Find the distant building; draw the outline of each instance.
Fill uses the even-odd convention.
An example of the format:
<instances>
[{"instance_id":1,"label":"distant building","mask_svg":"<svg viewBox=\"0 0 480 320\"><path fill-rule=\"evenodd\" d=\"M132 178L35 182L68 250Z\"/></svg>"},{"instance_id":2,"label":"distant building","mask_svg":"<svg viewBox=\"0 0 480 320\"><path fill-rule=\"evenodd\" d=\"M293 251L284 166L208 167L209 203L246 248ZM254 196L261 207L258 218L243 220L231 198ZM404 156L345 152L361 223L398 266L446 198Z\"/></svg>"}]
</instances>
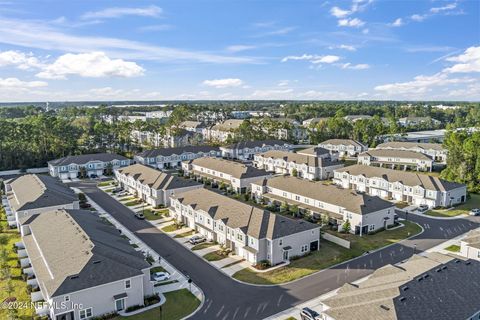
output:
<instances>
[{"instance_id":1,"label":"distant building","mask_svg":"<svg viewBox=\"0 0 480 320\"><path fill-rule=\"evenodd\" d=\"M238 119L229 119L214 125L210 127L208 127L203 130L203 135L206 140L216 141L221 142L225 142L229 137L234 139L235 135L235 131L239 129L244 120Z\"/></svg>"},{"instance_id":2,"label":"distant building","mask_svg":"<svg viewBox=\"0 0 480 320\"><path fill-rule=\"evenodd\" d=\"M319 118L312 118L305 120L302 122L302 126L306 128L310 128L312 125L316 125L318 123L322 121L326 121L330 118L326 117L323 117Z\"/></svg>"},{"instance_id":3,"label":"distant building","mask_svg":"<svg viewBox=\"0 0 480 320\"><path fill-rule=\"evenodd\" d=\"M422 153L412 151L404 150L375 149L374 149L358 154L358 164L369 165L373 165L383 167L388 167L389 166L393 169L399 168L404 170L411 168L421 171L432 171L432 169L434 162L432 158Z\"/></svg>"},{"instance_id":4,"label":"distant building","mask_svg":"<svg viewBox=\"0 0 480 320\"><path fill-rule=\"evenodd\" d=\"M249 191L251 182L272 175L265 171L237 162L216 158L204 157L188 161L182 162L182 168L185 172L193 174L193 175L209 179L218 184L222 182L232 187L235 192L240 193L245 193Z\"/></svg>"},{"instance_id":5,"label":"distant building","mask_svg":"<svg viewBox=\"0 0 480 320\"><path fill-rule=\"evenodd\" d=\"M453 256L432 252L421 256L417 254L397 265L387 265L376 270L364 281L354 284L348 283L339 288L334 295L330 295L319 303L319 311L323 320L373 320L447 319L460 319L465 320L478 319L480 314L480 308L477 297L479 289L476 284L480 282L480 262L473 260L466 260Z\"/></svg>"},{"instance_id":6,"label":"distant building","mask_svg":"<svg viewBox=\"0 0 480 320\"><path fill-rule=\"evenodd\" d=\"M113 174L113 170L130 165L132 160L120 155L109 153L99 153L95 154L88 154L69 156L54 160L48 162L49 172L51 176L58 177L63 180L66 179L72 179L80 177L83 169L85 176L89 177L93 175L100 176L110 173Z\"/></svg>"},{"instance_id":7,"label":"distant building","mask_svg":"<svg viewBox=\"0 0 480 320\"><path fill-rule=\"evenodd\" d=\"M419 153L424 154L430 157L436 162L442 163L446 163L447 158L448 150L441 145L443 144L433 143L425 143L409 142L393 141L380 144L375 149L389 150L410 151Z\"/></svg>"},{"instance_id":8,"label":"distant building","mask_svg":"<svg viewBox=\"0 0 480 320\"><path fill-rule=\"evenodd\" d=\"M357 156L358 154L368 150L367 146L366 146L359 142L351 139L332 139L321 142L318 146L328 150L333 153L333 152L337 152L341 158L345 156L350 157Z\"/></svg>"},{"instance_id":9,"label":"distant building","mask_svg":"<svg viewBox=\"0 0 480 320\"><path fill-rule=\"evenodd\" d=\"M430 117L403 117L405 118L400 118L398 121L399 125L406 127L409 126L413 126L430 123L435 126L439 125L442 123L438 120L434 119Z\"/></svg>"},{"instance_id":10,"label":"distant building","mask_svg":"<svg viewBox=\"0 0 480 320\"><path fill-rule=\"evenodd\" d=\"M329 153L329 151L320 147L316 147L296 152L298 153L278 150L273 150L258 154L254 156L254 163L255 167L271 172L293 175L295 174L299 177L311 180L323 180L332 177L334 170L343 167L343 163L338 161L338 157Z\"/></svg>"},{"instance_id":11,"label":"distant building","mask_svg":"<svg viewBox=\"0 0 480 320\"><path fill-rule=\"evenodd\" d=\"M148 119L161 119L170 117L170 116L173 111L171 110L160 110L158 111L153 111L147 112L145 113L145 117Z\"/></svg>"},{"instance_id":12,"label":"distant building","mask_svg":"<svg viewBox=\"0 0 480 320\"><path fill-rule=\"evenodd\" d=\"M206 126L205 127L204 123L197 121L184 121L180 123L178 127L187 131L199 134L203 134L203 130L204 130Z\"/></svg>"},{"instance_id":13,"label":"distant building","mask_svg":"<svg viewBox=\"0 0 480 320\"><path fill-rule=\"evenodd\" d=\"M431 208L440 207L447 207L467 201L466 200L466 186L462 184L451 182L429 175L412 172L407 172L383 168L361 165L357 165L359 164L335 170L333 182L343 187L387 199L406 202L417 206L424 204Z\"/></svg>"},{"instance_id":14,"label":"distant building","mask_svg":"<svg viewBox=\"0 0 480 320\"><path fill-rule=\"evenodd\" d=\"M181 161L191 160L202 157L221 157L221 152L218 147L206 146L187 146L187 147L154 149L152 150L146 150L134 156L134 160L139 163L160 169L164 169L181 168Z\"/></svg>"},{"instance_id":15,"label":"distant building","mask_svg":"<svg viewBox=\"0 0 480 320\"><path fill-rule=\"evenodd\" d=\"M350 122L355 122L361 120L369 120L373 118L372 116L368 115L348 115L344 117L344 119Z\"/></svg>"},{"instance_id":16,"label":"distant building","mask_svg":"<svg viewBox=\"0 0 480 320\"><path fill-rule=\"evenodd\" d=\"M225 146L219 147L222 153L222 157L227 158L243 160L253 160L254 156L259 153L268 151L273 150L290 150L293 146L291 144L284 141L276 140L261 140L259 141L243 141L233 144Z\"/></svg>"}]
</instances>

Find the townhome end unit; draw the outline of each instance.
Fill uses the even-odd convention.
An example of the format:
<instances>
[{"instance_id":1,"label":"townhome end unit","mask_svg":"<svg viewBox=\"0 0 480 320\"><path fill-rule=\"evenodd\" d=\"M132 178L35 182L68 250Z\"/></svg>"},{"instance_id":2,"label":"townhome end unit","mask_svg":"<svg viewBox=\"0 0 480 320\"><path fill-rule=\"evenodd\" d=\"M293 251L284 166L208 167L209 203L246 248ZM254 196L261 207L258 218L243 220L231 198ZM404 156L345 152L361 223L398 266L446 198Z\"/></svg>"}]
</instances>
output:
<instances>
[{"instance_id":1,"label":"townhome end unit","mask_svg":"<svg viewBox=\"0 0 480 320\"><path fill-rule=\"evenodd\" d=\"M309 215L318 220L324 215L328 216L330 225L337 226L338 230L342 230L344 223L348 220L351 226L350 232L356 234L366 234L388 228L396 222L395 206L391 202L375 197L366 194L344 189L334 185L328 185L321 182L310 181L290 176L278 176L267 179L263 179L256 182L252 183L252 197L258 201L267 201L271 204L279 206L284 203L295 206L304 214Z\"/></svg>"},{"instance_id":2,"label":"townhome end unit","mask_svg":"<svg viewBox=\"0 0 480 320\"><path fill-rule=\"evenodd\" d=\"M474 259L480 261L480 229L475 229L468 232L465 237L460 240L460 255L469 259Z\"/></svg>"},{"instance_id":3,"label":"townhome end unit","mask_svg":"<svg viewBox=\"0 0 480 320\"><path fill-rule=\"evenodd\" d=\"M317 145L332 152L338 152L340 157L352 157L356 156L361 153L368 150L366 146L359 142L351 139L331 139L323 142Z\"/></svg>"},{"instance_id":4,"label":"townhome end unit","mask_svg":"<svg viewBox=\"0 0 480 320\"><path fill-rule=\"evenodd\" d=\"M215 241L228 248L234 253L254 265L265 260L274 265L288 261L292 258L304 255L319 249L320 235L320 226L303 220L293 220L227 197L206 189L200 189L172 195L170 211L173 217L187 226L201 233L210 241Z\"/></svg>"},{"instance_id":5,"label":"townhome end unit","mask_svg":"<svg viewBox=\"0 0 480 320\"><path fill-rule=\"evenodd\" d=\"M23 219L21 229L22 241L17 245L23 271L27 276L29 285L40 290L31 293L32 302L45 301L36 308L39 315L48 315L50 319L63 320L88 319L110 313L123 311L132 306L144 305L144 298L153 294L153 286L150 280L150 267L142 253L135 250L125 238L112 226L101 220L96 214L90 211L60 209L33 215Z\"/></svg>"},{"instance_id":6,"label":"townhome end unit","mask_svg":"<svg viewBox=\"0 0 480 320\"><path fill-rule=\"evenodd\" d=\"M219 147L222 153L222 157L247 161L248 160L253 160L255 155L259 153L268 151L273 150L291 150L293 146L289 143L284 141L278 140L262 140L260 141L243 141L233 144L225 146Z\"/></svg>"},{"instance_id":7,"label":"townhome end unit","mask_svg":"<svg viewBox=\"0 0 480 320\"><path fill-rule=\"evenodd\" d=\"M406 202L413 205L426 205L431 208L440 207L449 207L466 201L467 185L447 181L430 175L413 172L408 172L376 167L361 165L358 164L335 170L333 182L345 188L355 190L390 200L397 201Z\"/></svg>"},{"instance_id":8,"label":"townhome end unit","mask_svg":"<svg viewBox=\"0 0 480 320\"><path fill-rule=\"evenodd\" d=\"M447 159L447 155L448 153L447 149L442 146L442 144L436 143L427 143L411 142L395 141L390 142L386 142L378 145L375 149L397 150L410 151L421 153L426 155L432 158L436 162L445 164Z\"/></svg>"},{"instance_id":9,"label":"townhome end unit","mask_svg":"<svg viewBox=\"0 0 480 320\"><path fill-rule=\"evenodd\" d=\"M85 170L85 176L89 177L93 175L100 176L113 173L113 170L122 167L130 165L132 160L120 155L108 153L99 153L95 154L86 154L73 156L69 156L48 162L49 171L51 176L58 177L63 180L78 178L82 175L82 170Z\"/></svg>"},{"instance_id":10,"label":"townhome end unit","mask_svg":"<svg viewBox=\"0 0 480 320\"><path fill-rule=\"evenodd\" d=\"M4 182L4 188L7 199L6 213L8 222L11 227L19 225L21 219L28 216L56 209L79 209L79 199L72 189L62 183L57 179L46 175L28 174Z\"/></svg>"},{"instance_id":11,"label":"townhome end unit","mask_svg":"<svg viewBox=\"0 0 480 320\"><path fill-rule=\"evenodd\" d=\"M365 280L356 284L348 283L339 288L336 293L321 300L319 306L321 320L348 320L352 319L361 320L383 319L387 320L436 319L449 319L478 320L480 313L480 307L477 297L479 290L477 285L480 281L480 262L473 260L466 260L453 255L446 255L434 252L430 252L423 255L414 255L406 261L396 265L387 265L376 270Z\"/></svg>"},{"instance_id":12,"label":"townhome end unit","mask_svg":"<svg viewBox=\"0 0 480 320\"><path fill-rule=\"evenodd\" d=\"M194 181L181 178L168 174L147 166L140 164L136 164L116 170L115 171L115 177L121 187L125 190L139 198L150 205L155 207L161 205L168 206L170 197L175 193L201 188L203 185Z\"/></svg>"},{"instance_id":13,"label":"townhome end unit","mask_svg":"<svg viewBox=\"0 0 480 320\"><path fill-rule=\"evenodd\" d=\"M315 147L298 151L296 153L287 151L275 150L268 151L254 156L254 166L257 168L276 173L294 175L311 180L322 180L331 178L335 169L343 167L343 163L339 161L336 154L330 154L329 151L320 147Z\"/></svg>"},{"instance_id":14,"label":"townhome end unit","mask_svg":"<svg viewBox=\"0 0 480 320\"><path fill-rule=\"evenodd\" d=\"M207 156L212 157L221 157L221 152L218 147L204 146L187 146L185 147L157 149L144 151L134 156L135 162L160 169L164 169L181 168L181 162Z\"/></svg>"},{"instance_id":15,"label":"townhome end unit","mask_svg":"<svg viewBox=\"0 0 480 320\"><path fill-rule=\"evenodd\" d=\"M210 127L204 128L203 133L204 139L207 140L221 142L225 142L229 138L235 138L235 133L240 127L244 120L240 119L227 119Z\"/></svg>"},{"instance_id":16,"label":"townhome end unit","mask_svg":"<svg viewBox=\"0 0 480 320\"><path fill-rule=\"evenodd\" d=\"M422 153L411 151L401 150L377 149L373 149L358 155L358 164L362 164L364 165L385 167L389 166L393 169L399 168L404 170L411 169L422 171L432 171L434 161L428 156Z\"/></svg>"},{"instance_id":17,"label":"townhome end unit","mask_svg":"<svg viewBox=\"0 0 480 320\"><path fill-rule=\"evenodd\" d=\"M252 182L261 178L270 176L271 174L259 169L237 162L218 158L205 157L187 161L182 163L182 168L186 173L212 180L214 184L224 183L232 187L235 192L240 193L245 193L249 191L251 182Z\"/></svg>"}]
</instances>

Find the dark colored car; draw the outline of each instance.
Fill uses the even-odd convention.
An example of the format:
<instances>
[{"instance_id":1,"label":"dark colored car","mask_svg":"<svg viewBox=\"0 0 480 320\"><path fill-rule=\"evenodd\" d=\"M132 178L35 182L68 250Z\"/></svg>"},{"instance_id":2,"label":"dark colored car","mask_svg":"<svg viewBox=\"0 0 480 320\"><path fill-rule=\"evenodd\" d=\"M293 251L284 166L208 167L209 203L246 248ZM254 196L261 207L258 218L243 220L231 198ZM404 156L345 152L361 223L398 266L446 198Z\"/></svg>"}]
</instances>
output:
<instances>
[{"instance_id":1,"label":"dark colored car","mask_svg":"<svg viewBox=\"0 0 480 320\"><path fill-rule=\"evenodd\" d=\"M309 308L305 307L305 309L304 307L300 313L300 316L302 320L320 320L320 314L313 310Z\"/></svg>"}]
</instances>

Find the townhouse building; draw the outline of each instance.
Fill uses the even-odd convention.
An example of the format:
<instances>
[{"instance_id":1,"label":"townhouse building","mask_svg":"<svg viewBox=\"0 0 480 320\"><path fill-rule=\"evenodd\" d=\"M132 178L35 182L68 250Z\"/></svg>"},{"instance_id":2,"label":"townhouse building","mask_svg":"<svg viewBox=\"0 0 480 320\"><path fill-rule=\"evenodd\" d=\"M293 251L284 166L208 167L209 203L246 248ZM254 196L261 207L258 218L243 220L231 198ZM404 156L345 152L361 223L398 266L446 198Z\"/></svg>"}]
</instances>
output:
<instances>
[{"instance_id":1,"label":"townhouse building","mask_svg":"<svg viewBox=\"0 0 480 320\"><path fill-rule=\"evenodd\" d=\"M360 153L367 151L368 149L366 146L359 142L351 139L331 139L324 141L317 145L332 152L337 152L340 157L352 157L356 156Z\"/></svg>"},{"instance_id":2,"label":"townhouse building","mask_svg":"<svg viewBox=\"0 0 480 320\"><path fill-rule=\"evenodd\" d=\"M354 122L362 120L371 120L373 117L370 115L348 115L344 117L344 119L350 122Z\"/></svg>"},{"instance_id":3,"label":"townhouse building","mask_svg":"<svg viewBox=\"0 0 480 320\"><path fill-rule=\"evenodd\" d=\"M461 203L466 201L466 185L447 181L436 177L414 172L407 172L377 167L361 165L358 164L335 170L333 182L345 188L355 190L390 200L406 202L413 205L426 205L431 208L440 207L447 207Z\"/></svg>"},{"instance_id":4,"label":"townhouse building","mask_svg":"<svg viewBox=\"0 0 480 320\"><path fill-rule=\"evenodd\" d=\"M225 146L221 146L220 149L222 153L222 157L227 158L242 160L253 160L255 155L259 153L268 151L273 150L290 150L293 146L289 143L284 141L276 140L263 140L259 141L243 141L233 144Z\"/></svg>"},{"instance_id":5,"label":"townhouse building","mask_svg":"<svg viewBox=\"0 0 480 320\"><path fill-rule=\"evenodd\" d=\"M352 319L361 320L382 319L389 320L434 319L453 319L474 320L479 319L480 307L475 297L478 292L477 284L480 280L480 262L470 259L466 260L452 255L446 255L434 252L430 252L423 255L414 255L404 262L397 265L387 265L376 270L365 280L355 284L349 283L345 284L334 293L321 300L319 304L320 320L348 320Z\"/></svg>"},{"instance_id":6,"label":"townhouse building","mask_svg":"<svg viewBox=\"0 0 480 320\"><path fill-rule=\"evenodd\" d=\"M350 190L344 189L334 185L328 185L321 182L310 181L290 176L277 176L266 179L263 179L252 183L252 197L259 201L267 201L271 204L279 206L284 203L295 206L304 214L311 215L316 219L320 219L322 215L328 216L330 225L337 226L340 231L347 219L351 226L350 232L356 234L365 234L387 228L395 223L396 219L395 211L395 207L392 203L380 198Z\"/></svg>"},{"instance_id":7,"label":"townhouse building","mask_svg":"<svg viewBox=\"0 0 480 320\"><path fill-rule=\"evenodd\" d=\"M7 199L7 203L5 207L7 215L7 219L10 226L19 226L20 220L25 217L40 213L57 209L79 209L79 198L69 187L59 181L59 180L49 176L33 174L27 174L4 182L4 188Z\"/></svg>"},{"instance_id":8,"label":"townhouse building","mask_svg":"<svg viewBox=\"0 0 480 320\"><path fill-rule=\"evenodd\" d=\"M431 158L436 162L442 163L446 163L448 151L441 144L437 143L429 143L411 142L395 141L390 142L386 142L378 145L376 149L411 151L427 155Z\"/></svg>"},{"instance_id":9,"label":"townhouse building","mask_svg":"<svg viewBox=\"0 0 480 320\"><path fill-rule=\"evenodd\" d=\"M254 265L265 260L274 265L287 261L291 258L304 255L319 249L320 235L320 226L303 220L295 220L269 212L206 189L200 189L177 194L172 197L170 211L172 217L205 236L209 241L215 241L228 248L234 253Z\"/></svg>"},{"instance_id":10,"label":"townhouse building","mask_svg":"<svg viewBox=\"0 0 480 320\"><path fill-rule=\"evenodd\" d=\"M37 314L58 320L88 319L115 312L121 312L132 306L144 305L144 298L153 294L153 286L150 280L150 267L142 253L138 251L112 226L104 222L92 211L59 209L33 215L23 220L21 230L22 240L17 245L23 271L28 277L27 283L36 290L31 295L32 302L38 302L36 309Z\"/></svg>"},{"instance_id":11,"label":"townhouse building","mask_svg":"<svg viewBox=\"0 0 480 320\"><path fill-rule=\"evenodd\" d=\"M238 130L241 125L244 121L243 119L228 119L209 127L205 128L203 131L203 135L205 140L215 141L220 142L225 142L229 138L235 138L235 131Z\"/></svg>"},{"instance_id":12,"label":"townhouse building","mask_svg":"<svg viewBox=\"0 0 480 320\"><path fill-rule=\"evenodd\" d=\"M320 147L314 147L308 149L302 150L295 153L286 151L276 150L268 151L254 156L254 166L257 168L276 173L293 175L311 180L322 180L331 178L335 169L343 167L343 163L338 161L338 157L327 150Z\"/></svg>"},{"instance_id":13,"label":"townhouse building","mask_svg":"<svg viewBox=\"0 0 480 320\"><path fill-rule=\"evenodd\" d=\"M373 149L360 154L357 157L358 164L362 164L364 165L385 167L389 166L393 169L399 168L404 170L411 169L422 171L432 171L434 162L432 158L422 153L418 153L413 151L381 149Z\"/></svg>"},{"instance_id":14,"label":"townhouse building","mask_svg":"<svg viewBox=\"0 0 480 320\"><path fill-rule=\"evenodd\" d=\"M473 259L479 261L480 261L480 229L475 229L468 232L465 237L460 240L460 250L459 254L464 257L469 259Z\"/></svg>"},{"instance_id":15,"label":"townhouse building","mask_svg":"<svg viewBox=\"0 0 480 320\"><path fill-rule=\"evenodd\" d=\"M116 170L115 171L115 177L121 187L125 190L139 198L150 205L155 207L161 205L168 206L170 196L175 193L201 188L202 184L165 173L150 167L140 164L136 164Z\"/></svg>"},{"instance_id":16,"label":"townhouse building","mask_svg":"<svg viewBox=\"0 0 480 320\"><path fill-rule=\"evenodd\" d=\"M182 162L182 169L187 173L192 174L197 177L201 177L212 180L214 184L224 183L230 186L236 193L245 193L249 191L251 182L252 182L261 178L270 176L271 174L259 169L241 163L218 158L204 157L188 161Z\"/></svg>"},{"instance_id":17,"label":"townhouse building","mask_svg":"<svg viewBox=\"0 0 480 320\"><path fill-rule=\"evenodd\" d=\"M134 156L134 162L160 169L164 169L181 168L181 162L184 161L191 160L202 157L221 157L221 152L218 147L206 146L185 146L187 147L169 148L163 148L150 150L146 150Z\"/></svg>"},{"instance_id":18,"label":"townhouse building","mask_svg":"<svg viewBox=\"0 0 480 320\"><path fill-rule=\"evenodd\" d=\"M423 124L431 124L435 126L440 125L441 121L434 119L430 117L403 117L398 120L398 124L405 127L410 126L415 126Z\"/></svg>"},{"instance_id":19,"label":"townhouse building","mask_svg":"<svg viewBox=\"0 0 480 320\"><path fill-rule=\"evenodd\" d=\"M280 124L280 127L274 133L275 139L294 141L303 141L308 139L308 133L306 129L301 124L301 123L294 119L284 118L271 118L269 119ZM268 134L268 130L264 128L264 132Z\"/></svg>"},{"instance_id":20,"label":"townhouse building","mask_svg":"<svg viewBox=\"0 0 480 320\"><path fill-rule=\"evenodd\" d=\"M178 127L187 131L199 134L203 134L203 131L206 127L203 122L197 121L182 121L178 126Z\"/></svg>"},{"instance_id":21,"label":"townhouse building","mask_svg":"<svg viewBox=\"0 0 480 320\"><path fill-rule=\"evenodd\" d=\"M98 153L96 154L88 154L69 156L54 160L48 162L49 173L53 177L58 177L63 180L66 179L72 179L81 177L83 175L87 177L113 174L113 170L132 164L132 160L120 155L108 153Z\"/></svg>"},{"instance_id":22,"label":"townhouse building","mask_svg":"<svg viewBox=\"0 0 480 320\"><path fill-rule=\"evenodd\" d=\"M326 117L320 117L318 118L311 118L307 119L302 122L302 126L306 128L310 128L314 126L320 122L325 121L326 121L330 118Z\"/></svg>"}]
</instances>

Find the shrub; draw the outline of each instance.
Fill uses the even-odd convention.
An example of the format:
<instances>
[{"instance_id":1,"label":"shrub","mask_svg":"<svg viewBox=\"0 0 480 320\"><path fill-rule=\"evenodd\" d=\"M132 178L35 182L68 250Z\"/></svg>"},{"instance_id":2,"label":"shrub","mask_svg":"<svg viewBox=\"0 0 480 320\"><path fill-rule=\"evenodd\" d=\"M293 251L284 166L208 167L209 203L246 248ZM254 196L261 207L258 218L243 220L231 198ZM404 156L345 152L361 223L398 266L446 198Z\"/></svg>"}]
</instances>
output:
<instances>
[{"instance_id":1,"label":"shrub","mask_svg":"<svg viewBox=\"0 0 480 320\"><path fill-rule=\"evenodd\" d=\"M125 310L127 313L130 312L141 309L142 308L144 307L140 305L134 305L132 306L131 306L125 309Z\"/></svg>"},{"instance_id":2,"label":"shrub","mask_svg":"<svg viewBox=\"0 0 480 320\"><path fill-rule=\"evenodd\" d=\"M153 257L152 256L148 254L146 257L146 261L150 264L152 265L155 261Z\"/></svg>"},{"instance_id":3,"label":"shrub","mask_svg":"<svg viewBox=\"0 0 480 320\"><path fill-rule=\"evenodd\" d=\"M267 260L262 260L258 262L254 267L260 270L264 270L270 267L271 265L269 261Z\"/></svg>"},{"instance_id":4,"label":"shrub","mask_svg":"<svg viewBox=\"0 0 480 320\"><path fill-rule=\"evenodd\" d=\"M153 305L154 304L160 302L160 298L156 295L150 295L152 296L147 296L144 298L144 302L145 306Z\"/></svg>"},{"instance_id":5,"label":"shrub","mask_svg":"<svg viewBox=\"0 0 480 320\"><path fill-rule=\"evenodd\" d=\"M113 312L111 313L107 313L103 315L91 318L93 320L106 320L115 318L119 315L118 314L117 312Z\"/></svg>"}]
</instances>

